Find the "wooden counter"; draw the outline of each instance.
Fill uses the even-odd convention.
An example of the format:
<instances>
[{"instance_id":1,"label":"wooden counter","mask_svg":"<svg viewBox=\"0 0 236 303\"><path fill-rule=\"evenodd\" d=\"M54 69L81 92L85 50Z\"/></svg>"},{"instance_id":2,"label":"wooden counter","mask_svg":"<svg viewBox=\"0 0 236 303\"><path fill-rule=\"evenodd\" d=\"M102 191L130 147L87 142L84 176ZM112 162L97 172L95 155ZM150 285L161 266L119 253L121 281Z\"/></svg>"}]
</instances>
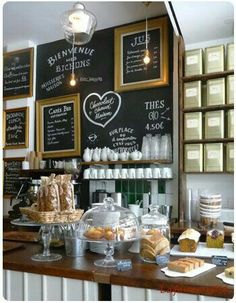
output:
<instances>
[{"instance_id":1,"label":"wooden counter","mask_svg":"<svg viewBox=\"0 0 236 303\"><path fill-rule=\"evenodd\" d=\"M139 258L138 254L132 254L127 252L123 253L120 251L115 254L116 259L121 259L128 258L132 259L133 265L132 270L120 272L115 269L105 269L97 267L93 264L94 260L104 257L86 250L86 256L74 258L65 256L64 248L56 249L51 249L63 255L61 260L54 262L36 262L31 260L32 255L42 251L42 247L38 244L28 243L24 243L24 247L4 253L3 260L3 269L9 270L55 276L82 280L93 281L97 283L145 288L151 289L155 289L167 292L176 292L202 295L226 298L232 298L234 293L232 286L223 283L220 279L216 278L216 275L224 271L225 267L217 267L209 271L191 279L185 278L167 278L156 264L149 264L142 262ZM227 266L233 265L233 261L229 261ZM173 256L171 259L175 259Z\"/></svg>"}]
</instances>

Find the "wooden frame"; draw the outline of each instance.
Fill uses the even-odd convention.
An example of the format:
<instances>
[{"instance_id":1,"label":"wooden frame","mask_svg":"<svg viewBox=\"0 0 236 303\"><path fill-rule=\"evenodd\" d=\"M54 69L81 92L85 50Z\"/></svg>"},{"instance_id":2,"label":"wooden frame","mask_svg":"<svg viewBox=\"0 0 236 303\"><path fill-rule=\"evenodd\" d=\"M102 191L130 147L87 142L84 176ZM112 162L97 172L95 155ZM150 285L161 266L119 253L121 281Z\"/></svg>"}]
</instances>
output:
<instances>
[{"instance_id":1,"label":"wooden frame","mask_svg":"<svg viewBox=\"0 0 236 303\"><path fill-rule=\"evenodd\" d=\"M10 109L3 111L3 145L5 150L8 149L17 149L28 148L29 146L29 107L24 107L20 108ZM24 111L25 113L25 128L24 133L25 131L24 139L24 143L22 144L12 144L6 145L7 143L7 123L6 118L8 113L12 113L21 112ZM15 131L14 132L15 134Z\"/></svg>"},{"instance_id":2,"label":"wooden frame","mask_svg":"<svg viewBox=\"0 0 236 303\"><path fill-rule=\"evenodd\" d=\"M23 162L24 160L24 158L22 157L18 157L16 158L3 158L3 188L2 186L3 190L3 197L6 198L11 198L11 197L15 195L13 194L4 194L4 190L5 174L5 166L4 162L16 161Z\"/></svg>"},{"instance_id":3,"label":"wooden frame","mask_svg":"<svg viewBox=\"0 0 236 303\"><path fill-rule=\"evenodd\" d=\"M72 95L42 100L36 101L36 117L37 121L36 124L37 128L36 132L37 140L37 151L42 153L44 158L66 157L73 156L79 156L81 151L81 145L80 108L80 98L79 94L77 95ZM45 117L45 112L48 108L58 106L58 110L59 112L55 112L48 110L49 116L53 112L52 116L53 115L61 114L60 113L60 106L66 116L66 105L73 103L73 109L74 131L74 142L69 142L75 146L69 148L65 148L59 149L57 148L48 150L47 146L45 149L45 138L50 138L45 136L44 123L48 123ZM63 135L63 142L56 142L56 144L60 145L65 143L67 139L71 138L71 134L69 133L66 139ZM52 133L55 129L52 119L47 125L51 123L51 127ZM54 137L60 135L54 133ZM50 142L49 145L53 145L55 143ZM68 122L67 116L65 117L67 122ZM64 126L70 128L64 124Z\"/></svg>"},{"instance_id":4,"label":"wooden frame","mask_svg":"<svg viewBox=\"0 0 236 303\"><path fill-rule=\"evenodd\" d=\"M33 68L34 48L32 47L33 48L29 48L11 52L7 52L3 54L3 100L12 100L16 99L29 97L33 96ZM13 59L18 59L20 62L20 59L19 59L21 55L27 55L25 54L29 53L29 73L29 88L27 92L25 93L13 94L5 96L4 91L5 85L7 85L8 84L4 82L5 71L6 67L6 62L10 61L10 62L15 60ZM10 84L10 81L14 82L15 81L20 81L25 76L21 74L22 75L18 75L18 79L14 80L8 80ZM19 85L19 82L16 82L16 85ZM24 61L23 64L27 64ZM28 83L23 83L24 85Z\"/></svg>"},{"instance_id":5,"label":"wooden frame","mask_svg":"<svg viewBox=\"0 0 236 303\"><path fill-rule=\"evenodd\" d=\"M153 53L149 48L150 54L154 60L150 62L146 69L142 60L144 55L145 47L145 22L135 24L122 27L115 29L115 91L123 91L143 89L155 87L168 85L169 79L169 75L168 40L168 21L167 17L160 17L162 18L153 19L148 21L148 32L151 38L151 31L158 30L158 32L156 32L154 37L157 38L156 34L160 35L159 41L160 45L155 45ZM139 43L140 47L134 48L138 53L138 62L139 68L142 68L143 74L151 70L151 63L152 65L152 69L157 72L161 76L156 75L148 79L141 79L137 81L133 82L125 82L123 77L127 77L128 73L124 73L124 39L131 37L135 34L140 34L138 33L142 34L139 37L141 42ZM127 61L126 69L128 64L128 56L126 56ZM158 55L158 46L160 48L160 52ZM150 45L152 40L150 37ZM160 61L158 65L158 57Z\"/></svg>"}]
</instances>

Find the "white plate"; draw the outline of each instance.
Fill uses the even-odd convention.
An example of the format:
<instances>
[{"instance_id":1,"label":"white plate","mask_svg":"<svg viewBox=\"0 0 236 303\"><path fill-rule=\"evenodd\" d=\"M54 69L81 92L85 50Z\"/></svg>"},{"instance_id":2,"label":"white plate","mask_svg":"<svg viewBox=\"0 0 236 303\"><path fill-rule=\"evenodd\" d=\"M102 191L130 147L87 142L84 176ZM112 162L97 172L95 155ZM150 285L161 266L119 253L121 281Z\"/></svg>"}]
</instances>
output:
<instances>
[{"instance_id":1,"label":"white plate","mask_svg":"<svg viewBox=\"0 0 236 303\"><path fill-rule=\"evenodd\" d=\"M216 277L222 279L220 280L224 280L222 281L227 284L234 285L234 278L230 278L226 277L224 272L222 273L217 275Z\"/></svg>"},{"instance_id":2,"label":"white plate","mask_svg":"<svg viewBox=\"0 0 236 303\"><path fill-rule=\"evenodd\" d=\"M224 248L207 248L206 243L200 242L199 243L197 249L195 252L181 252L179 249L179 245L175 245L171 250L170 253L171 255L182 256L183 256L204 257L209 258L213 256L214 255L221 256L225 256L229 258L227 259L234 259L233 243L224 243Z\"/></svg>"},{"instance_id":3,"label":"white plate","mask_svg":"<svg viewBox=\"0 0 236 303\"><path fill-rule=\"evenodd\" d=\"M217 266L216 265L208 263L204 263L204 265L203 266L185 273L182 273L174 271L168 269L168 267L163 268L160 270L164 272L166 276L173 277L192 277L196 276L213 268Z\"/></svg>"}]
</instances>

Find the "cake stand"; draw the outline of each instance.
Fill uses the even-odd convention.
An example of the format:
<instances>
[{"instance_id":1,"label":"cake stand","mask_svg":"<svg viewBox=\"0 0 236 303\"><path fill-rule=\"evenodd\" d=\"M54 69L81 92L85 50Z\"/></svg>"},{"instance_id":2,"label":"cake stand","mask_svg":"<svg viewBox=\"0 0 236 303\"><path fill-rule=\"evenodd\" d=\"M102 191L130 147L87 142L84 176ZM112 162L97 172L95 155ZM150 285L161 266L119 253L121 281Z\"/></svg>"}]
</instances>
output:
<instances>
[{"instance_id":1,"label":"cake stand","mask_svg":"<svg viewBox=\"0 0 236 303\"><path fill-rule=\"evenodd\" d=\"M41 229L42 234L41 235L43 242L43 252L38 254L33 255L31 258L34 261L45 262L45 261L47 262L60 260L63 257L59 254L50 252L50 247L51 233L53 225L55 225L56 224L52 224L46 223L48 224L42 224Z\"/></svg>"}]
</instances>

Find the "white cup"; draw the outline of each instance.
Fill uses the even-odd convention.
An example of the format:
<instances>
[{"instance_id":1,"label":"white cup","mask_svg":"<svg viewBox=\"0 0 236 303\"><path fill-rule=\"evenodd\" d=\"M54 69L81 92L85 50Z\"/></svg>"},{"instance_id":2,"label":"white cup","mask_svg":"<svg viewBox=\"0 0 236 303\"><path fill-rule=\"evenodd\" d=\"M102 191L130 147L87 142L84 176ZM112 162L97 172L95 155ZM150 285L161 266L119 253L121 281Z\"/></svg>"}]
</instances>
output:
<instances>
[{"instance_id":1,"label":"white cup","mask_svg":"<svg viewBox=\"0 0 236 303\"><path fill-rule=\"evenodd\" d=\"M29 161L23 161L22 164L22 169L25 170L29 169L30 168L29 165Z\"/></svg>"},{"instance_id":2,"label":"white cup","mask_svg":"<svg viewBox=\"0 0 236 303\"><path fill-rule=\"evenodd\" d=\"M145 168L144 171L144 177L147 178L152 178L152 169L150 168Z\"/></svg>"},{"instance_id":3,"label":"white cup","mask_svg":"<svg viewBox=\"0 0 236 303\"><path fill-rule=\"evenodd\" d=\"M139 178L144 178L144 173L143 168L137 168L136 171L136 178L141 179Z\"/></svg>"},{"instance_id":4,"label":"white cup","mask_svg":"<svg viewBox=\"0 0 236 303\"><path fill-rule=\"evenodd\" d=\"M129 204L129 209L134 213L136 217L139 217L139 213L141 212L139 212L140 208L139 205L135 204Z\"/></svg>"},{"instance_id":5,"label":"white cup","mask_svg":"<svg viewBox=\"0 0 236 303\"><path fill-rule=\"evenodd\" d=\"M104 179L106 177L105 174L105 169L99 169L98 172L98 179Z\"/></svg>"},{"instance_id":6,"label":"white cup","mask_svg":"<svg viewBox=\"0 0 236 303\"><path fill-rule=\"evenodd\" d=\"M129 168L128 171L128 176L130 179L134 179L136 176L136 169L134 168Z\"/></svg>"},{"instance_id":7,"label":"white cup","mask_svg":"<svg viewBox=\"0 0 236 303\"><path fill-rule=\"evenodd\" d=\"M114 170L113 168L113 178L115 179L119 179L121 177L120 173L120 169L119 168L115 168Z\"/></svg>"},{"instance_id":8,"label":"white cup","mask_svg":"<svg viewBox=\"0 0 236 303\"><path fill-rule=\"evenodd\" d=\"M172 170L171 168L167 167L163 167L161 170L161 177L164 178L172 178L173 177Z\"/></svg>"},{"instance_id":9,"label":"white cup","mask_svg":"<svg viewBox=\"0 0 236 303\"><path fill-rule=\"evenodd\" d=\"M124 168L122 168L121 171L121 178L124 179L128 178L128 169Z\"/></svg>"},{"instance_id":10,"label":"white cup","mask_svg":"<svg viewBox=\"0 0 236 303\"><path fill-rule=\"evenodd\" d=\"M46 161L45 160L41 160L39 164L40 169L45 169L46 167Z\"/></svg>"},{"instance_id":11,"label":"white cup","mask_svg":"<svg viewBox=\"0 0 236 303\"><path fill-rule=\"evenodd\" d=\"M96 168L91 168L90 171L90 178L95 179L99 178L98 177L98 173Z\"/></svg>"},{"instance_id":12,"label":"white cup","mask_svg":"<svg viewBox=\"0 0 236 303\"><path fill-rule=\"evenodd\" d=\"M159 167L154 167L152 170L152 177L155 178L161 178L161 171Z\"/></svg>"},{"instance_id":13,"label":"white cup","mask_svg":"<svg viewBox=\"0 0 236 303\"><path fill-rule=\"evenodd\" d=\"M113 177L113 173L112 169L106 169L105 174L106 179L112 179Z\"/></svg>"},{"instance_id":14,"label":"white cup","mask_svg":"<svg viewBox=\"0 0 236 303\"><path fill-rule=\"evenodd\" d=\"M90 177L90 169L88 168L84 170L83 177L85 179L89 179Z\"/></svg>"}]
</instances>

